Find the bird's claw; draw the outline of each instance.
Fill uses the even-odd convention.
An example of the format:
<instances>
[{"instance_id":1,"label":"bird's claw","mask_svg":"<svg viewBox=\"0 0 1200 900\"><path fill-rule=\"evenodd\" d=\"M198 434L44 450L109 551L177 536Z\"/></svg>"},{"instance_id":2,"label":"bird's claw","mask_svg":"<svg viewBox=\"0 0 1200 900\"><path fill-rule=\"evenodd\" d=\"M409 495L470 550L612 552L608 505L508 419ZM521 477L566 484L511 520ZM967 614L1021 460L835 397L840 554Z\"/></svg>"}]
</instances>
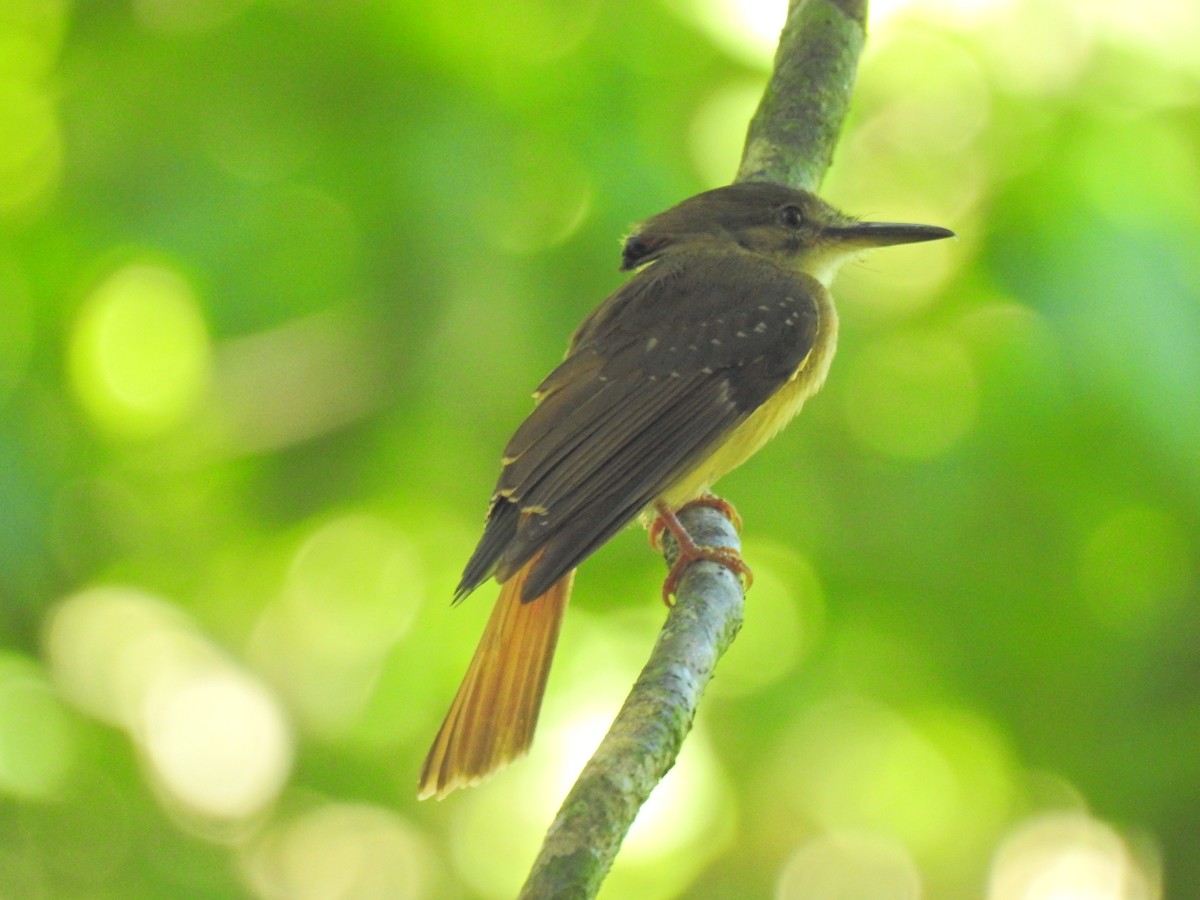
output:
<instances>
[{"instance_id":1,"label":"bird's claw","mask_svg":"<svg viewBox=\"0 0 1200 900\"><path fill-rule=\"evenodd\" d=\"M669 530L675 539L679 549L679 554L663 583L662 594L664 602L668 607L673 605L672 597L676 594L677 586L687 568L695 562L702 560L714 562L727 568L743 580L745 591L753 584L753 574L736 549L725 547L697 545L678 518L677 513L672 511L663 503L657 505L658 515L651 526L649 538L652 547L657 551L662 550L662 533ZM714 495L706 493L684 505L679 511L698 505L714 508L729 518L735 529L740 532L742 527L742 519L732 505Z\"/></svg>"}]
</instances>

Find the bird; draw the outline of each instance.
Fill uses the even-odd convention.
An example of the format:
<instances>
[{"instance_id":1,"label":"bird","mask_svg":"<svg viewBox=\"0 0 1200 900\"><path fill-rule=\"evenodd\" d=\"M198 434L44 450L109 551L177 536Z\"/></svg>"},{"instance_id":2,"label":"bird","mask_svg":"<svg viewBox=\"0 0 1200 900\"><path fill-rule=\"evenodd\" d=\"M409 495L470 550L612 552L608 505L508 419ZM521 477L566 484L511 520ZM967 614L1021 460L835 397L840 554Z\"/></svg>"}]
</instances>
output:
<instances>
[{"instance_id":1,"label":"bird","mask_svg":"<svg viewBox=\"0 0 1200 900\"><path fill-rule=\"evenodd\" d=\"M564 359L537 387L534 407L504 448L501 472L488 507L484 530L454 593L455 604L492 576L502 585L483 636L422 768L417 796L442 798L456 789L476 784L529 751L576 567L634 518L669 531L684 550L663 587L669 596L682 568L698 558L713 559L746 576L750 572L733 550L695 546L674 514L691 502L714 503L709 490L721 476L745 462L793 418L825 381L837 345L838 319L829 287L840 265L876 247L949 238L955 233L938 226L860 221L843 214L811 192L772 182L740 182L699 193L636 225L623 244L621 269L633 275L588 315L572 335Z\"/></svg>"}]
</instances>

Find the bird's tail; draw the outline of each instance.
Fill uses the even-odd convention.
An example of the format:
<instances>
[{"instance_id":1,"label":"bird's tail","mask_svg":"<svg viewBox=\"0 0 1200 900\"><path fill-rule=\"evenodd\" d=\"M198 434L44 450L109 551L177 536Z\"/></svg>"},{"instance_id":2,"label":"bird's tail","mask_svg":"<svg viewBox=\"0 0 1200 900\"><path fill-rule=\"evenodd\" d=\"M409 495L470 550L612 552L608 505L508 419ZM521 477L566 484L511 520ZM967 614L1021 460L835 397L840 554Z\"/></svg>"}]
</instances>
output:
<instances>
[{"instance_id":1,"label":"bird's tail","mask_svg":"<svg viewBox=\"0 0 1200 900\"><path fill-rule=\"evenodd\" d=\"M522 602L520 596L527 576L540 557L540 552L505 582L473 658L421 770L418 798L444 797L457 788L475 784L526 753L531 744L560 627L573 582L573 570L532 601Z\"/></svg>"}]
</instances>

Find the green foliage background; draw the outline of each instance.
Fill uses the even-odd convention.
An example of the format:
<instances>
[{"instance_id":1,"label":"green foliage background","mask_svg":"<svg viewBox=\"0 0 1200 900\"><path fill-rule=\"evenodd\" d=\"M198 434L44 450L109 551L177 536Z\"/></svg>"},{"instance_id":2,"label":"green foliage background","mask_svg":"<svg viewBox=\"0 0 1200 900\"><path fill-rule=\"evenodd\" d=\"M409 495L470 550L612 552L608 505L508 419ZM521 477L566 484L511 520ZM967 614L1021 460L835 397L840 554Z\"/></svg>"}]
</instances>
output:
<instances>
[{"instance_id":1,"label":"green foliage background","mask_svg":"<svg viewBox=\"0 0 1200 900\"><path fill-rule=\"evenodd\" d=\"M502 897L514 894L556 805L654 640L662 565L631 528L581 568L534 755L487 785L438 804L414 801L416 771L483 624L490 590L452 612L447 600L478 531L500 450L578 319L618 283L618 240L631 222L730 178L771 54L738 26L770 3L483 0L318 2L1 0L0 38L0 897ZM950 225L960 241L880 252L840 275L841 349L827 387L783 436L720 487L746 517L745 552L757 575L742 636L722 666L683 759L633 834L605 892L608 897L1032 897L1037 876L1088 898L1187 897L1200 881L1200 618L1197 559L1200 542L1200 12L1192 3L998 2L879 5L851 118L823 193L855 215Z\"/></svg>"}]
</instances>

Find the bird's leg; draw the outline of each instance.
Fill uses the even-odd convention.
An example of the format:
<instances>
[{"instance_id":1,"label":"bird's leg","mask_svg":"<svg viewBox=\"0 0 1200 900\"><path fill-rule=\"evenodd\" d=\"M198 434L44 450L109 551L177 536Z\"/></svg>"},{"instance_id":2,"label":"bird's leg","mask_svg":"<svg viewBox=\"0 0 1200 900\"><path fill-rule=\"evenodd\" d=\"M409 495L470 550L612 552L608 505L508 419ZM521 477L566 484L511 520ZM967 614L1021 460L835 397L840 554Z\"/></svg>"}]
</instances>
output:
<instances>
[{"instance_id":1,"label":"bird's leg","mask_svg":"<svg viewBox=\"0 0 1200 900\"><path fill-rule=\"evenodd\" d=\"M679 513L693 506L706 506L717 510L730 520L736 532L740 534L743 528L743 520L734 505L707 491L682 506L673 514L668 510L664 516L664 505L660 502L655 505L659 514L649 528L649 543L656 552L662 552L661 536L664 530L670 530L679 542L679 530L686 531L676 517ZM669 528L666 516L670 516L679 528L675 529Z\"/></svg>"},{"instance_id":2,"label":"bird's leg","mask_svg":"<svg viewBox=\"0 0 1200 900\"><path fill-rule=\"evenodd\" d=\"M658 515L650 529L650 544L656 550L661 550L661 541L663 530L669 531L675 539L679 549L679 554L669 572L662 589L664 603L670 607L679 580L688 566L699 560L708 560L724 566L745 580L745 588L749 588L753 581L752 572L736 550L724 547L702 546L695 543L674 512L664 503L660 501L655 504ZM708 492L680 507L678 513L692 506L701 505L716 509L728 517L736 529L740 532L742 525L741 517L729 503Z\"/></svg>"}]
</instances>

